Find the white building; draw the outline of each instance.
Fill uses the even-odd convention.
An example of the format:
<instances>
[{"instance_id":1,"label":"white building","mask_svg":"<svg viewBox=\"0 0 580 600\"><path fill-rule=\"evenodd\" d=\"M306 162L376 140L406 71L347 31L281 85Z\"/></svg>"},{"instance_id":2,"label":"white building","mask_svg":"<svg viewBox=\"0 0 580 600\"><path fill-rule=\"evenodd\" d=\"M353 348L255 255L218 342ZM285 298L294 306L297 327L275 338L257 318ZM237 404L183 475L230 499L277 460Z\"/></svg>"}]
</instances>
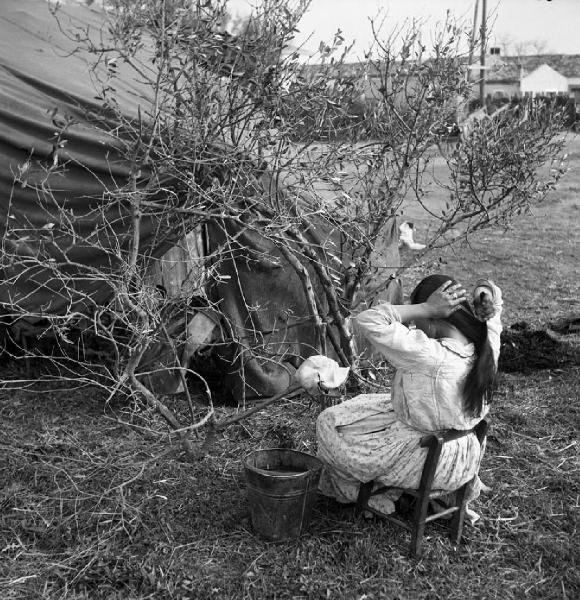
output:
<instances>
[{"instance_id":1,"label":"white building","mask_svg":"<svg viewBox=\"0 0 580 600\"><path fill-rule=\"evenodd\" d=\"M552 94L569 96L575 99L576 103L580 103L580 55L553 55L547 54L530 56L490 56L486 70L486 83L485 88L486 96L494 99L519 97L527 94L536 95ZM477 65L472 65L473 72L478 74Z\"/></svg>"},{"instance_id":2,"label":"white building","mask_svg":"<svg viewBox=\"0 0 580 600\"><path fill-rule=\"evenodd\" d=\"M564 94L568 95L570 88L568 78L558 72L547 64L543 64L530 73L522 77L520 81L520 93L523 95L541 95Z\"/></svg>"}]
</instances>

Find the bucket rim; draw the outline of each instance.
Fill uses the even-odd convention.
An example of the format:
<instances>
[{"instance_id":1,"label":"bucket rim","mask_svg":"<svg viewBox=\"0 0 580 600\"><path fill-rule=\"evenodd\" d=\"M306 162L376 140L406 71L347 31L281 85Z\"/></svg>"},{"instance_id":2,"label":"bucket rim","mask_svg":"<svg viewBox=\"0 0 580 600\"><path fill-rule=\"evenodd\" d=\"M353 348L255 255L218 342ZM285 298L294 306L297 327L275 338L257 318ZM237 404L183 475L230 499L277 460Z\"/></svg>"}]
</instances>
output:
<instances>
[{"instance_id":1,"label":"bucket rim","mask_svg":"<svg viewBox=\"0 0 580 600\"><path fill-rule=\"evenodd\" d=\"M321 461L315 456L306 452L292 449L275 447L277 448L266 448L254 450L245 456L243 463L245 468L261 474L266 474L270 477L277 478L302 478L308 475L311 471L315 471L317 469L322 469L323 465ZM258 453L268 451L275 451L277 450L290 451L294 453L313 458L319 463L316 467L310 468L304 471L295 473L281 473L277 474L265 469L262 469L253 465L247 464L250 457Z\"/></svg>"}]
</instances>

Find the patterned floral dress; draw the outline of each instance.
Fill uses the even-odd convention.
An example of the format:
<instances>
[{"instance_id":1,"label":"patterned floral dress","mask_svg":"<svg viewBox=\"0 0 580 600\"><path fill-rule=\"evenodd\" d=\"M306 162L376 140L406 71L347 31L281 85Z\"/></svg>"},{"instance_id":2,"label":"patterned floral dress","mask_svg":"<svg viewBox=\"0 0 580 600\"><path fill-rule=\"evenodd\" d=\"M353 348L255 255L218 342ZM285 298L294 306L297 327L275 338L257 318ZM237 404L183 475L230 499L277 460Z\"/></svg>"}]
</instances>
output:
<instances>
[{"instance_id":1,"label":"patterned floral dress","mask_svg":"<svg viewBox=\"0 0 580 600\"><path fill-rule=\"evenodd\" d=\"M465 345L452 338L432 339L420 330L406 327L395 308L386 303L360 313L356 320L357 327L376 350L397 369L390 393L360 395L323 411L317 421L318 457L326 464L320 483L320 492L346 504L356 500L360 483L375 480L387 486L418 488L427 450L419 446L420 439L427 434L453 428L459 430L472 429L482 417L473 418L463 411L462 386L475 358L474 344ZM479 493L479 480L476 476L479 468L481 450L475 434L444 444L433 486L436 490L454 491L475 477L469 499L475 499ZM497 363L501 334L500 310L487 323L489 341ZM384 513L392 513L399 493L392 493L371 497L370 506ZM482 418L489 411L485 406Z\"/></svg>"}]
</instances>

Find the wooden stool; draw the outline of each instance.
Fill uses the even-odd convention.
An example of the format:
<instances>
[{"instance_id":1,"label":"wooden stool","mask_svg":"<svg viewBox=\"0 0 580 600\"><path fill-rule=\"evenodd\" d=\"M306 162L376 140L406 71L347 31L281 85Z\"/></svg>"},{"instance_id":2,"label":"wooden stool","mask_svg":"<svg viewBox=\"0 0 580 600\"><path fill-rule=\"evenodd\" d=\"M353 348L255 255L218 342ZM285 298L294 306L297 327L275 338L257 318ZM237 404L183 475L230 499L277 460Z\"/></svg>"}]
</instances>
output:
<instances>
[{"instance_id":1,"label":"wooden stool","mask_svg":"<svg viewBox=\"0 0 580 600\"><path fill-rule=\"evenodd\" d=\"M357 515L367 510L400 526L410 531L412 535L411 544L411 555L417 557L421 556L422 546L422 540L426 523L446 516L453 515L451 522L451 538L454 544L459 544L462 535L467 502L465 498L469 481L455 492L455 503L441 512L427 516L429 501L450 493L448 491L432 490L432 486L441 452L444 444L471 434L475 432L481 447L487 434L488 424L484 418L472 430L460 431L452 430L423 437L420 442L421 447L429 448L422 472L419 488L415 489L399 488L390 486L382 486L374 490L374 481L367 482L360 485L356 506ZM390 514L384 514L368 506L368 502L371 496L383 493L388 490L397 490L415 497L416 501L413 517L410 523Z\"/></svg>"}]
</instances>

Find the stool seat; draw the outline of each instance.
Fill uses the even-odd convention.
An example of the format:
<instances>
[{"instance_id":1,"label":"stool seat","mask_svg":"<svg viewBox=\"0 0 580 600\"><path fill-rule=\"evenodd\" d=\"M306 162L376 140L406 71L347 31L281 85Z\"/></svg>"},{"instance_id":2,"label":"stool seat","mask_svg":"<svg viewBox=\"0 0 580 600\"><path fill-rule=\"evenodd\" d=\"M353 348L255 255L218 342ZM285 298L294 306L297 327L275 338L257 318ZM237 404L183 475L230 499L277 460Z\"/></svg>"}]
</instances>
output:
<instances>
[{"instance_id":1,"label":"stool seat","mask_svg":"<svg viewBox=\"0 0 580 600\"><path fill-rule=\"evenodd\" d=\"M422 551L422 541L426 523L445 517L451 516L451 538L455 544L459 544L462 536L467 501L466 494L470 481L456 491L454 504L437 513L431 515L427 514L430 501L451 493L443 490L433 490L432 486L443 445L450 442L474 433L482 447L486 436L488 428L488 422L483 418L473 429L463 431L451 430L425 436L420 441L421 447L429 448L422 472L419 489L412 489L380 485L375 488L375 480L360 484L356 505L357 514L369 511L412 532L410 552L412 556L419 557ZM413 496L415 500L415 506L413 516L410 522L405 521L395 514L385 514L368 506L368 502L371 496L383 493L390 490L395 490Z\"/></svg>"}]
</instances>

